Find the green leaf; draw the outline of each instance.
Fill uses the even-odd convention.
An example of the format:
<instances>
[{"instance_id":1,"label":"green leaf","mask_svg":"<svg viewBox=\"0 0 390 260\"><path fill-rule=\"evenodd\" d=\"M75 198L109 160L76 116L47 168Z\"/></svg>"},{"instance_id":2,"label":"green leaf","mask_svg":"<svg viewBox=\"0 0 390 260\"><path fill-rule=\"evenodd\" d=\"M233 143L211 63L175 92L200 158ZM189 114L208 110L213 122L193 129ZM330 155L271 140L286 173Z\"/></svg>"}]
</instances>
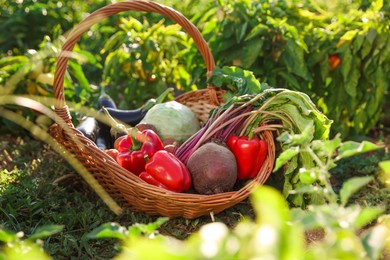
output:
<instances>
[{"instance_id":1,"label":"green leaf","mask_svg":"<svg viewBox=\"0 0 390 260\"><path fill-rule=\"evenodd\" d=\"M303 185L296 188L292 191L291 190L291 194L309 193L323 193L323 189L324 188L311 185Z\"/></svg>"},{"instance_id":2,"label":"green leaf","mask_svg":"<svg viewBox=\"0 0 390 260\"><path fill-rule=\"evenodd\" d=\"M273 188L265 186L260 186L253 192L251 196L251 200L255 210L257 217L256 222L261 225L271 225L278 230L288 221L290 217L287 203L278 191Z\"/></svg>"},{"instance_id":3,"label":"green leaf","mask_svg":"<svg viewBox=\"0 0 390 260\"><path fill-rule=\"evenodd\" d=\"M266 34L269 30L269 28L265 25L261 23L259 23L250 31L244 40L246 41L250 40L255 37L258 36Z\"/></svg>"},{"instance_id":4,"label":"green leaf","mask_svg":"<svg viewBox=\"0 0 390 260\"><path fill-rule=\"evenodd\" d=\"M301 146L306 146L313 138L314 129L313 122L309 121L304 130L299 134L290 134L286 132L282 133L278 138L278 140L286 144L288 144L294 146L300 145Z\"/></svg>"},{"instance_id":5,"label":"green leaf","mask_svg":"<svg viewBox=\"0 0 390 260\"><path fill-rule=\"evenodd\" d=\"M366 37L360 33L356 35L353 41L352 45L353 49L352 50L354 55L356 55L356 54L361 48L364 42L364 38Z\"/></svg>"},{"instance_id":6,"label":"green leaf","mask_svg":"<svg viewBox=\"0 0 390 260\"><path fill-rule=\"evenodd\" d=\"M314 183L317 179L317 175L316 173L313 169L309 169L301 168L299 171L299 175L300 181L304 184L310 184Z\"/></svg>"},{"instance_id":7,"label":"green leaf","mask_svg":"<svg viewBox=\"0 0 390 260\"><path fill-rule=\"evenodd\" d=\"M340 145L340 147L338 151L338 155L335 160L336 161L337 161L343 158L349 157L354 155L371 151L376 150L381 148L381 146L379 146L373 143L368 141L364 141L360 143L358 142L350 141L346 141Z\"/></svg>"},{"instance_id":8,"label":"green leaf","mask_svg":"<svg viewBox=\"0 0 390 260\"><path fill-rule=\"evenodd\" d=\"M275 172L291 159L298 154L300 150L298 146L297 147L293 147L289 148L281 153L276 160L274 169L273 171Z\"/></svg>"},{"instance_id":9,"label":"green leaf","mask_svg":"<svg viewBox=\"0 0 390 260\"><path fill-rule=\"evenodd\" d=\"M335 152L341 143L342 139L338 136L331 140L324 140L326 141L318 140L314 140L312 143L313 150L317 152L319 155L323 155L329 157L331 157Z\"/></svg>"},{"instance_id":10,"label":"green leaf","mask_svg":"<svg viewBox=\"0 0 390 260\"><path fill-rule=\"evenodd\" d=\"M81 65L75 62L71 61L69 61L69 66L71 69L71 73L82 87L86 89L89 89L89 83L84 73Z\"/></svg>"},{"instance_id":11,"label":"green leaf","mask_svg":"<svg viewBox=\"0 0 390 260\"><path fill-rule=\"evenodd\" d=\"M361 52L360 57L362 60L365 59L370 52L372 48L373 45L367 40L365 40L361 49L360 54Z\"/></svg>"},{"instance_id":12,"label":"green leaf","mask_svg":"<svg viewBox=\"0 0 390 260\"><path fill-rule=\"evenodd\" d=\"M5 243L11 242L12 241L16 239L17 237L17 235L15 233L9 232L3 229L0 229L0 241L4 242Z\"/></svg>"},{"instance_id":13,"label":"green leaf","mask_svg":"<svg viewBox=\"0 0 390 260\"><path fill-rule=\"evenodd\" d=\"M236 39L237 43L240 43L244 37L245 35L248 24L248 22L244 22L244 23L237 24L237 27L235 31L236 31Z\"/></svg>"},{"instance_id":14,"label":"green leaf","mask_svg":"<svg viewBox=\"0 0 390 260\"><path fill-rule=\"evenodd\" d=\"M370 9L374 11L380 11L382 9L383 5L383 0L376 0L371 3L371 7Z\"/></svg>"},{"instance_id":15,"label":"green leaf","mask_svg":"<svg viewBox=\"0 0 390 260\"><path fill-rule=\"evenodd\" d=\"M370 260L371 259L384 259L382 254L383 254L383 250L386 246L386 242L390 236L390 233L388 228L384 225L376 225L367 233L360 239L362 239L362 243L367 254Z\"/></svg>"},{"instance_id":16,"label":"green leaf","mask_svg":"<svg viewBox=\"0 0 390 260\"><path fill-rule=\"evenodd\" d=\"M126 42L126 40L128 37L125 31L119 31L109 38L105 43L104 47L101 51L100 53L103 54L112 50L117 48L115 47L121 43Z\"/></svg>"},{"instance_id":17,"label":"green leaf","mask_svg":"<svg viewBox=\"0 0 390 260\"><path fill-rule=\"evenodd\" d=\"M378 63L380 65L385 61L387 61L390 54L390 36L387 36L387 38L381 37L381 43L383 42L384 47L382 48Z\"/></svg>"},{"instance_id":18,"label":"green leaf","mask_svg":"<svg viewBox=\"0 0 390 260\"><path fill-rule=\"evenodd\" d=\"M42 239L50 236L60 232L64 229L64 226L62 225L44 225L46 226L38 227L32 235L28 237L28 240L33 241L38 239Z\"/></svg>"},{"instance_id":19,"label":"green leaf","mask_svg":"<svg viewBox=\"0 0 390 260\"><path fill-rule=\"evenodd\" d=\"M348 180L345 183L344 182L340 191L340 197L341 203L342 205L346 205L350 197L357 191L361 188L368 184L369 182L373 180L373 177L369 176L365 176L367 177L355 177Z\"/></svg>"},{"instance_id":20,"label":"green leaf","mask_svg":"<svg viewBox=\"0 0 390 260\"><path fill-rule=\"evenodd\" d=\"M244 46L242 56L242 63L243 67L248 68L252 66L252 65L257 59L261 50L263 45L263 41L259 39L252 39L254 40L247 41Z\"/></svg>"},{"instance_id":21,"label":"green leaf","mask_svg":"<svg viewBox=\"0 0 390 260\"><path fill-rule=\"evenodd\" d=\"M101 68L102 68L102 66L97 60L95 56L96 55L94 55L87 51L83 50L79 50L78 53L79 53L86 58L89 63L96 66L96 67Z\"/></svg>"},{"instance_id":22,"label":"green leaf","mask_svg":"<svg viewBox=\"0 0 390 260\"><path fill-rule=\"evenodd\" d=\"M347 49L346 51L342 53L341 58L341 64L340 68L344 83L348 83L350 73L352 65L352 59L353 57L351 52L350 49Z\"/></svg>"},{"instance_id":23,"label":"green leaf","mask_svg":"<svg viewBox=\"0 0 390 260\"><path fill-rule=\"evenodd\" d=\"M294 75L285 71L279 71L278 74L279 75L290 85L297 90L301 89L302 87L298 82L298 81Z\"/></svg>"},{"instance_id":24,"label":"green leaf","mask_svg":"<svg viewBox=\"0 0 390 260\"><path fill-rule=\"evenodd\" d=\"M358 29L354 29L356 30L347 31L343 36L342 35L340 39L342 40L349 41L353 40L356 35L359 31Z\"/></svg>"},{"instance_id":25,"label":"green leaf","mask_svg":"<svg viewBox=\"0 0 390 260\"><path fill-rule=\"evenodd\" d=\"M316 216L314 212L306 210L304 210L300 208L293 208L290 210L293 221L293 223L298 223L302 224L305 230L316 229L314 228L319 228L320 226L317 220L316 221Z\"/></svg>"},{"instance_id":26,"label":"green leaf","mask_svg":"<svg viewBox=\"0 0 390 260\"><path fill-rule=\"evenodd\" d=\"M259 81L254 76L253 72L241 69L241 68L233 66L225 66L221 69L216 67L207 82L212 85L226 89L230 91L235 95L240 96L246 94L257 94L261 92L261 85Z\"/></svg>"},{"instance_id":27,"label":"green leaf","mask_svg":"<svg viewBox=\"0 0 390 260\"><path fill-rule=\"evenodd\" d=\"M355 58L353 59L352 60L352 64L353 64L348 76L348 80L345 82L344 87L346 91L352 98L356 97L357 91L358 86L361 75L358 67L359 63L358 64Z\"/></svg>"},{"instance_id":28,"label":"green leaf","mask_svg":"<svg viewBox=\"0 0 390 260\"><path fill-rule=\"evenodd\" d=\"M315 129L312 121L310 121L306 126L303 131L299 134L292 135L291 142L292 145L298 145L305 146L309 144L312 141Z\"/></svg>"},{"instance_id":29,"label":"green leaf","mask_svg":"<svg viewBox=\"0 0 390 260\"><path fill-rule=\"evenodd\" d=\"M292 183L290 181L289 174L288 174L284 176L285 178L284 177L283 190L283 195L286 199L290 194L290 193L293 189ZM295 169L296 167L297 166L293 167L290 166L292 164L288 164L290 165L288 166ZM293 164L295 163L294 161Z\"/></svg>"},{"instance_id":30,"label":"green leaf","mask_svg":"<svg viewBox=\"0 0 390 260\"><path fill-rule=\"evenodd\" d=\"M122 240L126 240L127 236L128 233L126 228L122 226L121 226L117 223L106 223L90 232L87 236L87 237L91 239L104 238L116 238Z\"/></svg>"},{"instance_id":31,"label":"green leaf","mask_svg":"<svg viewBox=\"0 0 390 260\"><path fill-rule=\"evenodd\" d=\"M384 211L384 210L378 207L364 207L356 218L354 222L354 228L358 230L369 224L381 215Z\"/></svg>"},{"instance_id":32,"label":"green leaf","mask_svg":"<svg viewBox=\"0 0 390 260\"><path fill-rule=\"evenodd\" d=\"M379 167L387 174L390 174L390 160L386 160L388 161L383 161L379 163Z\"/></svg>"},{"instance_id":33,"label":"green leaf","mask_svg":"<svg viewBox=\"0 0 390 260\"><path fill-rule=\"evenodd\" d=\"M21 56L7 56L0 59L0 67L2 67L6 65L9 65L17 63L20 64L24 64L29 62L29 59L25 56L19 55Z\"/></svg>"},{"instance_id":34,"label":"green leaf","mask_svg":"<svg viewBox=\"0 0 390 260\"><path fill-rule=\"evenodd\" d=\"M163 224L169 220L169 218L165 217L160 217L155 221L151 223L145 224L136 224L140 229L143 232L147 234L150 234L154 232Z\"/></svg>"},{"instance_id":35,"label":"green leaf","mask_svg":"<svg viewBox=\"0 0 390 260\"><path fill-rule=\"evenodd\" d=\"M370 28L367 34L366 38L368 42L369 42L372 46L374 42L376 37L377 37L378 33L377 33L376 29L372 28Z\"/></svg>"},{"instance_id":36,"label":"green leaf","mask_svg":"<svg viewBox=\"0 0 390 260\"><path fill-rule=\"evenodd\" d=\"M304 59L304 50L292 39L287 39L287 42L284 48L283 55L282 53L282 58L283 62L290 72L291 72L301 77L306 80L310 80L311 78L310 74L307 67L306 63Z\"/></svg>"}]
</instances>

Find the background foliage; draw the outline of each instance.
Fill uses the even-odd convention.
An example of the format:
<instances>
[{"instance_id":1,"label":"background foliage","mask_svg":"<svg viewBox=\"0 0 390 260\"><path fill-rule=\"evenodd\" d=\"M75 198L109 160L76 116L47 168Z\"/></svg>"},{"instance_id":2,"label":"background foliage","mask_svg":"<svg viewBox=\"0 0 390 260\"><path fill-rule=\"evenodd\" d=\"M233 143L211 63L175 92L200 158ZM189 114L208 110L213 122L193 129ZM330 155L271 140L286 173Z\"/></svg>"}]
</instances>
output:
<instances>
[{"instance_id":1,"label":"background foliage","mask_svg":"<svg viewBox=\"0 0 390 260\"><path fill-rule=\"evenodd\" d=\"M343 1L294 1L283 0L275 1L229 1L198 1L166 3L184 14L199 28L207 41L219 66L234 65L253 71L260 80L276 87L284 87L307 93L324 113L334 121L332 134L341 133L345 138L360 134L365 134L376 126L382 114L388 92L390 64L390 32L390 9L388 1L352 1L351 5ZM145 100L156 96L168 87L175 86L178 90L183 91L206 87L204 64L191 39L168 19L152 13L125 12L100 22L84 35L75 50L79 58L70 66L66 96L69 101L95 107L98 87L108 85L108 92L116 98L122 109L140 107ZM57 41L89 13L111 1L84 1L79 4L57 1L16 1L7 3L1 12L0 55L0 85L32 60L42 59L44 73L53 73L55 59L47 59L47 55L55 58L62 43L53 44L57 50L51 55L47 54L47 43ZM16 93L42 94L51 95L50 86L41 85L46 91L34 92L31 86L29 92L26 80L20 80ZM25 70L25 74L39 74L40 68L35 66ZM31 31L26 25L37 20ZM330 60L331 56L338 57L336 63ZM99 86L91 90L89 84ZM40 55L32 55L36 49Z\"/></svg>"},{"instance_id":2,"label":"background foliage","mask_svg":"<svg viewBox=\"0 0 390 260\"><path fill-rule=\"evenodd\" d=\"M370 156L373 166L363 157L354 157L349 161L343 161L347 169L328 164L320 169L307 169L296 176L305 186L297 191L326 197L329 190L320 188L325 184L332 185L335 190L325 207L309 205L307 211L289 210L280 195L268 189L264 198L257 193L251 198L258 218L246 220L241 214L247 210L240 205L217 217L216 221L238 226L231 230L221 224L207 226L199 232L194 232L210 218L191 221L180 219L166 222L141 214L129 213L123 219L115 216L105 208L102 202L82 184L74 185L75 176L65 174L69 170L56 161L55 178L48 170L58 158L51 154L46 157L36 153L38 144L26 138L27 146L22 152L20 143L11 147L7 141L2 140L0 150L11 167L0 171L0 246L6 253L0 252L0 259L20 254L21 249L31 248L31 254L47 257L41 248L58 257L112 257L121 251L120 257L149 254L179 259L187 257L248 257L277 255L288 258L305 254L306 259L332 254L335 258L353 258L376 259L381 256L381 249L388 244L389 220L386 214L374 222L381 213L389 213L388 205L382 205L389 196L389 189L382 186L387 184L389 167L379 170L377 163L388 155L383 150ZM344 138L352 138L357 134L365 134L377 125L388 98L390 43L389 34L390 2L380 0L329 1L319 0L283 0L275 1L223 0L171 1L165 0L160 2L171 6L185 15L199 28L209 44L218 66L235 65L253 71L260 80L273 86L289 88L307 93L324 113L334 120L333 133L341 133ZM205 68L201 57L190 38L169 20L158 15L133 12L126 12L109 18L93 27L81 38L72 55L65 81L65 95L68 102L74 104L76 109L71 111L76 124L79 118L77 108L84 105L95 109L100 88L104 87L122 109L140 107L145 100L156 96L168 87L175 86L177 93L206 87ZM68 32L89 13L113 1L70 1L0 0L1 8L0 13L0 95L7 94L28 95L49 105L53 92L52 85L56 59ZM321 243L303 248L303 236L314 229L325 230ZM31 110L5 105L40 124L42 116ZM21 130L10 121L2 119L0 131L16 133ZM334 148L335 143L303 145L302 149ZM186 256L172 255L171 248L185 248ZM356 195L355 191L368 183L368 193ZM277 187L280 182L275 174L267 183ZM358 170L362 176L344 185L345 178L356 177ZM270 244L260 238L275 234ZM372 225L373 229L358 233L365 225ZM41 228L37 226L47 223L58 223L65 226L49 225ZM346 203L354 198L362 207ZM356 169L350 167L354 159L360 163ZM103 223L108 221L117 221L124 225ZM171 237L190 238L184 242ZM160 236L157 228L169 236ZM345 248L342 241L347 241L350 247ZM36 158L29 161L23 154ZM26 235L15 233L25 229ZM216 237L209 236L210 232L220 235ZM203 248L211 243L212 250ZM340 61L334 62L331 57L337 57ZM264 250L256 251L258 245Z\"/></svg>"}]
</instances>

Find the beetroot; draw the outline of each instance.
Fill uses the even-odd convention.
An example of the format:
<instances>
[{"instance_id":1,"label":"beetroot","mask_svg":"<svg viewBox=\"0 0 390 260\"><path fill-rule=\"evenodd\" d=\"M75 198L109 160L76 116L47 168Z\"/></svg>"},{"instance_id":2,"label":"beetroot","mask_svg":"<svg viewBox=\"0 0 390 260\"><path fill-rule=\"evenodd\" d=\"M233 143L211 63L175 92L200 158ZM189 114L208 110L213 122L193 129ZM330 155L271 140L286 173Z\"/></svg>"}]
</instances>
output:
<instances>
[{"instance_id":1,"label":"beetroot","mask_svg":"<svg viewBox=\"0 0 390 260\"><path fill-rule=\"evenodd\" d=\"M232 152L225 146L210 142L203 145L192 154L187 163L187 167L191 174L194 188L198 193L207 195L231 191L237 179L237 169L236 160Z\"/></svg>"}]
</instances>

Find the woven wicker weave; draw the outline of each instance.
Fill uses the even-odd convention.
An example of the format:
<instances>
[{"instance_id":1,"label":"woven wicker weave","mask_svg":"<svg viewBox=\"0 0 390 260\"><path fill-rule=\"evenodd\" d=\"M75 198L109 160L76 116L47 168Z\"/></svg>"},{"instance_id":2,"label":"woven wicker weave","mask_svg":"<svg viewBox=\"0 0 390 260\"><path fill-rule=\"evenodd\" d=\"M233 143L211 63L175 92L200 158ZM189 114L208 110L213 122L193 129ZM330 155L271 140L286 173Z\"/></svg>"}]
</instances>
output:
<instances>
[{"instance_id":1,"label":"woven wicker weave","mask_svg":"<svg viewBox=\"0 0 390 260\"><path fill-rule=\"evenodd\" d=\"M83 164L111 196L124 207L130 207L131 210L144 212L153 215L160 215L170 217L182 217L190 219L211 213L218 213L240 202L249 196L255 187L265 182L271 173L275 157L275 146L272 132L266 131L261 133L262 138L267 141L269 148L267 157L258 175L239 190L230 192L211 195L204 195L172 192L148 184L133 174L118 165L112 158L102 151L92 142L75 129L72 123L70 113L65 101L63 84L69 56L80 36L96 23L108 17L124 11L132 10L158 13L169 18L179 24L193 39L205 62L207 69L207 77L211 74L215 66L213 57L207 44L196 27L180 13L170 8L154 2L138 0L132 0L108 5L94 12L76 26L68 36L57 61L54 83L55 111L71 128L70 134L55 123L50 127L49 132L55 139L80 160ZM202 122L207 120L210 110L221 104L223 91L209 85L207 88L186 93L176 98L177 101L190 107Z\"/></svg>"}]
</instances>

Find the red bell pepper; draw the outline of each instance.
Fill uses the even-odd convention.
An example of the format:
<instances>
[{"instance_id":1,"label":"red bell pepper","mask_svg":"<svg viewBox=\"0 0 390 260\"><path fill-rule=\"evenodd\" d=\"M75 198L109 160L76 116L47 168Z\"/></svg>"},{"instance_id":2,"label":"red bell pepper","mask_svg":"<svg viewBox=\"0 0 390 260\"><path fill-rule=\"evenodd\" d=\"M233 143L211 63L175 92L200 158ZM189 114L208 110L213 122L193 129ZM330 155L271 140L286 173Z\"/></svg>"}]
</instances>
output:
<instances>
[{"instance_id":1,"label":"red bell pepper","mask_svg":"<svg viewBox=\"0 0 390 260\"><path fill-rule=\"evenodd\" d=\"M145 167L145 171L144 171L138 176L148 183L171 191L180 192L184 191L189 189L191 185L191 176L187 168L176 156L169 152L165 150L160 150L154 154L150 161L148 161Z\"/></svg>"},{"instance_id":2,"label":"red bell pepper","mask_svg":"<svg viewBox=\"0 0 390 260\"><path fill-rule=\"evenodd\" d=\"M256 136L251 139L248 138L248 136L237 136L233 135L228 138L227 143L228 147L233 153L236 159L237 163L238 174L237 178L241 180L247 179L254 178L259 171L264 161L267 154L268 149L268 145L265 141L260 139Z\"/></svg>"},{"instance_id":3,"label":"red bell pepper","mask_svg":"<svg viewBox=\"0 0 390 260\"><path fill-rule=\"evenodd\" d=\"M136 131L127 135L126 137L119 141L117 148L119 152L116 159L119 165L120 165L131 172L137 175L144 171L147 160L152 158L157 151L164 149L163 143L157 134L152 130L148 129L141 132L140 131Z\"/></svg>"}]
</instances>

